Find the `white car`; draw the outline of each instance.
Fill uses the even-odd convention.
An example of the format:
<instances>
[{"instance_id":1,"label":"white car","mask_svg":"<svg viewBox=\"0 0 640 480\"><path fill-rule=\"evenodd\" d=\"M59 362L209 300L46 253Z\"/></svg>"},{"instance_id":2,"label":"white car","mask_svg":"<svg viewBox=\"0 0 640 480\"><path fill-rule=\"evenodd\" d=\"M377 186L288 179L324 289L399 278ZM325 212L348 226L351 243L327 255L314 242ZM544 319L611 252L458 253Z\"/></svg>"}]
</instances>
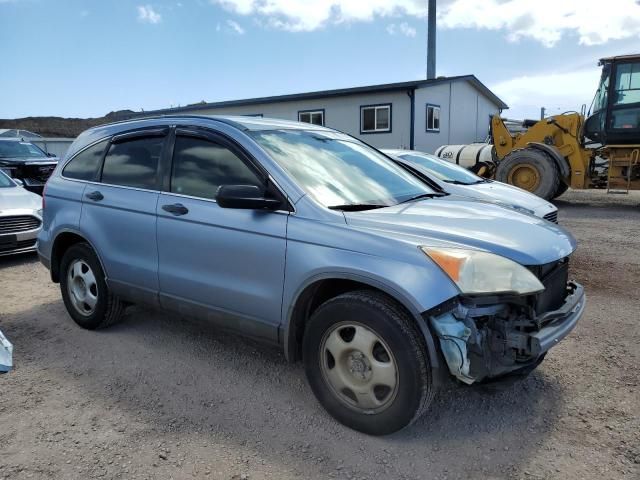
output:
<instances>
[{"instance_id":1,"label":"white car","mask_svg":"<svg viewBox=\"0 0 640 480\"><path fill-rule=\"evenodd\" d=\"M522 189L510 185L480 177L464 168L430 154L413 150L382 149L383 152L418 173L426 176L443 190L448 193L496 204L540 217L557 224L558 209L552 204L541 198Z\"/></svg>"},{"instance_id":2,"label":"white car","mask_svg":"<svg viewBox=\"0 0 640 480\"><path fill-rule=\"evenodd\" d=\"M36 194L28 191L22 187L19 180L12 179L0 169L0 256L36 251L37 236L41 229L42 223L42 198Z\"/></svg>"}]
</instances>

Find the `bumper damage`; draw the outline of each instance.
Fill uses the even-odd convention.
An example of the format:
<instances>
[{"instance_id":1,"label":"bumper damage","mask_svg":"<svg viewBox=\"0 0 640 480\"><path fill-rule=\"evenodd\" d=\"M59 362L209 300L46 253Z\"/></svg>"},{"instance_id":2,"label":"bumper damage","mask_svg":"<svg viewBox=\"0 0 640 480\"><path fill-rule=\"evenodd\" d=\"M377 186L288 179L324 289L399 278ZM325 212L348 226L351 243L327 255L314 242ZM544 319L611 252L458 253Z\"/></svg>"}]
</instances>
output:
<instances>
[{"instance_id":1,"label":"bumper damage","mask_svg":"<svg viewBox=\"0 0 640 480\"><path fill-rule=\"evenodd\" d=\"M582 286L570 281L567 285L567 293L561 306L555 310L537 314L534 308L521 298L500 299L500 297L477 299L464 298L445 311L441 311L428 317L431 327L438 337L441 349L451 374L466 384L492 380L515 372L532 370L539 363L548 350L557 344L573 330L583 313L585 306L585 294Z\"/></svg>"}]
</instances>

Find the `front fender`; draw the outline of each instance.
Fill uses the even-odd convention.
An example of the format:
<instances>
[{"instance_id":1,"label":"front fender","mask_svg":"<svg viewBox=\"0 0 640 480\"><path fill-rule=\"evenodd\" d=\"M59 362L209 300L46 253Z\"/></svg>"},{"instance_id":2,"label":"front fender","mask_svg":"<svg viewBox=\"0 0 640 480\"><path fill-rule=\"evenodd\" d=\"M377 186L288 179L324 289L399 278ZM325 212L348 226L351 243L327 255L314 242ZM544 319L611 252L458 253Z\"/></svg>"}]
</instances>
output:
<instances>
[{"instance_id":1,"label":"front fender","mask_svg":"<svg viewBox=\"0 0 640 480\"><path fill-rule=\"evenodd\" d=\"M428 326L422 317L423 313L457 296L460 292L450 279L416 247L387 238L379 239L369 235L351 233L343 244L344 228L328 224L312 224L292 218L289 224L282 315L280 329L282 333L281 339L287 358L293 358L291 338L293 334L292 322L295 306L307 288L320 281L330 279L355 281L384 292L402 304L413 317L425 339L433 369L437 370L440 364L438 353ZM319 238L332 240L320 244L310 240ZM357 251L351 247L355 244L361 246ZM365 249L372 253L362 253Z\"/></svg>"}]
</instances>

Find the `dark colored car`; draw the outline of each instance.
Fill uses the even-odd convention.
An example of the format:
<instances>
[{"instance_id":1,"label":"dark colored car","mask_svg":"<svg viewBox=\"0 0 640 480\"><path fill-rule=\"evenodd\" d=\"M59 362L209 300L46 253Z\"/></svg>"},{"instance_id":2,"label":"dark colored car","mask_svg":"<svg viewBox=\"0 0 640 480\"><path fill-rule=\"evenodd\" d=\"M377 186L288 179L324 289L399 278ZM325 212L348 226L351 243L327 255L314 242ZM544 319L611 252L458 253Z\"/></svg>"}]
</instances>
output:
<instances>
[{"instance_id":1,"label":"dark colored car","mask_svg":"<svg viewBox=\"0 0 640 480\"><path fill-rule=\"evenodd\" d=\"M0 168L12 178L21 180L26 190L42 195L44 185L55 168L58 162L58 158L45 152L37 146L27 141L15 138L0 138Z\"/></svg>"}]
</instances>

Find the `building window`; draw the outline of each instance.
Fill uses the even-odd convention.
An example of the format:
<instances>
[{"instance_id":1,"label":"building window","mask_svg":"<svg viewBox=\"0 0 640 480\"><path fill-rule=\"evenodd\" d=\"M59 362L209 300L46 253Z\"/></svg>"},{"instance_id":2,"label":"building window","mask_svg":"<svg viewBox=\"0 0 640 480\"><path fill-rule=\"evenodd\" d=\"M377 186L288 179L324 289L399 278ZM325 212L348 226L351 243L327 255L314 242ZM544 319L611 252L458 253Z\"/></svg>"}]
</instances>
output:
<instances>
[{"instance_id":1,"label":"building window","mask_svg":"<svg viewBox=\"0 0 640 480\"><path fill-rule=\"evenodd\" d=\"M436 105L426 104L426 132L440 132L440 106Z\"/></svg>"},{"instance_id":2,"label":"building window","mask_svg":"<svg viewBox=\"0 0 640 480\"><path fill-rule=\"evenodd\" d=\"M325 122L324 121L324 109L318 110L298 111L298 121L301 122L308 123L321 126L324 126Z\"/></svg>"},{"instance_id":3,"label":"building window","mask_svg":"<svg viewBox=\"0 0 640 480\"><path fill-rule=\"evenodd\" d=\"M391 132L391 104L384 104L382 105L375 105L361 106L361 133L380 133Z\"/></svg>"}]
</instances>

